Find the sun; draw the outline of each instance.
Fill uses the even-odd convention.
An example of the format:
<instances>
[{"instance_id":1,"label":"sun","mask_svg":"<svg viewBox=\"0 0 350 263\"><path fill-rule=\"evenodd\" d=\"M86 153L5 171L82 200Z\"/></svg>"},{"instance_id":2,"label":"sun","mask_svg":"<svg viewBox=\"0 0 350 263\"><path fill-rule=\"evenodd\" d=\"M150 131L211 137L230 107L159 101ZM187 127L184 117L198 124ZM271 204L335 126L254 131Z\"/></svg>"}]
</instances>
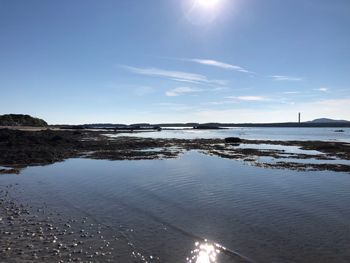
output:
<instances>
[{"instance_id":1,"label":"sun","mask_svg":"<svg viewBox=\"0 0 350 263\"><path fill-rule=\"evenodd\" d=\"M197 5L204 8L208 9L212 9L216 7L220 4L221 0L196 0L196 5Z\"/></svg>"},{"instance_id":2,"label":"sun","mask_svg":"<svg viewBox=\"0 0 350 263\"><path fill-rule=\"evenodd\" d=\"M236 2L233 0L183 0L182 2L186 17L190 22L196 25L208 25L213 23L217 19L224 16L228 9L227 7L231 6L231 1Z\"/></svg>"}]
</instances>

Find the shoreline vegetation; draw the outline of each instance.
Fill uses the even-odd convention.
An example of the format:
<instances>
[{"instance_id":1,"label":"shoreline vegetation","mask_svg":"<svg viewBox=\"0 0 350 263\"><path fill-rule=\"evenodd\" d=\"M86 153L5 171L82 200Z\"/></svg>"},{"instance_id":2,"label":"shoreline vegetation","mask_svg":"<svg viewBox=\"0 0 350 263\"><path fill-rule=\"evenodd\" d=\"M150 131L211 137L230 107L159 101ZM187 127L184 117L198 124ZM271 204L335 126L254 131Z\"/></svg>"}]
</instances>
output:
<instances>
[{"instance_id":1,"label":"shoreline vegetation","mask_svg":"<svg viewBox=\"0 0 350 263\"><path fill-rule=\"evenodd\" d=\"M186 151L195 150L205 154L217 156L224 158L243 161L251 165L270 168L301 170L310 170L346 172L350 172L350 165L326 162L336 160L350 160L350 144L343 142L305 141L290 141L250 140L237 138L215 139L159 139L135 137L111 137L107 136L116 133L106 130L83 130L38 129L27 129L23 130L17 129L0 129L0 167L0 173L19 173L21 168L29 166L46 165L72 158L82 158L116 160L145 160L175 158ZM267 145L294 146L306 151L299 153L289 153L280 149L260 149L259 145ZM260 158L273 158L276 162L261 161ZM308 162L307 159L324 160L325 162ZM317 154L308 154L306 150L317 151ZM241 145L253 145L256 147L238 147ZM289 160L303 160L301 163Z\"/></svg>"}]
</instances>

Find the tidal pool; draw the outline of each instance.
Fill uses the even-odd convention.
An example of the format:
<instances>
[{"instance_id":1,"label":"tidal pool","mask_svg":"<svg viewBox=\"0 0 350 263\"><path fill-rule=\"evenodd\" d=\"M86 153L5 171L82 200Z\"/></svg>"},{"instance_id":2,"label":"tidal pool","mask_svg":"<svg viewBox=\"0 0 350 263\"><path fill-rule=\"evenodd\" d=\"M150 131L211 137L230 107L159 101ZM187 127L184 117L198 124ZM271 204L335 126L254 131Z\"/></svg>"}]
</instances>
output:
<instances>
[{"instance_id":1,"label":"tidal pool","mask_svg":"<svg viewBox=\"0 0 350 263\"><path fill-rule=\"evenodd\" d=\"M16 184L19 190L14 196L19 202L25 202L34 207L43 205L68 216L83 216L110 227L111 231L122 232L126 242L130 242L135 248L133 252L141 255L136 262L238 262L238 253L256 262L350 262L350 174L330 172L302 172L254 167L238 161L205 155L190 150L176 159L135 161L114 161L79 159L73 159L47 166L26 168L18 175L0 175L0 185Z\"/></svg>"}]
</instances>

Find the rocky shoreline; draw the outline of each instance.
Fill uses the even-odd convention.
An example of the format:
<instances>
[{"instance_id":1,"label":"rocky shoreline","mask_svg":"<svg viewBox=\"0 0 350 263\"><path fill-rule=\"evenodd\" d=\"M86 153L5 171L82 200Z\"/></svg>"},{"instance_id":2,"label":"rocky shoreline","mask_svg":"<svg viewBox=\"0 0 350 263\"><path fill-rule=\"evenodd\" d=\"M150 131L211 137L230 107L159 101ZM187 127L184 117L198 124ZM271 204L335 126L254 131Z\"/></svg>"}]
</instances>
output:
<instances>
[{"instance_id":1,"label":"rocky shoreline","mask_svg":"<svg viewBox=\"0 0 350 263\"><path fill-rule=\"evenodd\" d=\"M350 160L350 144L341 142L307 141L288 141L246 140L237 138L215 139L158 139L134 137L109 137L107 132L86 130L76 131L55 130L27 131L0 129L0 167L0 173L19 173L19 169L29 166L52 164L70 158L83 158L117 160L140 160L174 158L185 151L194 150L207 154L230 159L241 160L253 165L271 168L281 168L299 170L325 170L341 172L350 172L350 164L338 163L331 163L326 161L345 160ZM261 149L257 147L247 147L241 148L240 145L266 145L295 146L305 151L301 153L296 153L275 149ZM275 162L262 161L261 158L273 158ZM289 161L289 159L306 160L301 163ZM316 163L306 161L311 159L325 161ZM317 154L308 154L308 151L317 151Z\"/></svg>"},{"instance_id":2,"label":"rocky shoreline","mask_svg":"<svg viewBox=\"0 0 350 263\"><path fill-rule=\"evenodd\" d=\"M350 160L350 145L342 142L245 140L237 138L215 139L158 139L131 137L109 137L107 133L86 130L78 131L45 130L37 131L25 131L0 129L0 173L9 174L18 174L23 167L39 165L46 165L72 158L83 158L117 160L139 160L175 158L185 151L195 150L205 154L236 160L260 167L282 169L350 172L350 165L344 164L326 163L333 160ZM133 243L124 232L123 228L114 229L95 220L89 216L83 217L55 211L46 206L36 207L17 199L19 186L12 184L0 185L0 262L115 262L116 258L119 262L159 262L159 259L144 255ZM302 151L299 152L289 152L283 149L264 149L264 145L296 147ZM263 162L259 158L274 158L275 162ZM318 163L308 163L310 159L318 160ZM304 160L300 163L291 160Z\"/></svg>"}]
</instances>

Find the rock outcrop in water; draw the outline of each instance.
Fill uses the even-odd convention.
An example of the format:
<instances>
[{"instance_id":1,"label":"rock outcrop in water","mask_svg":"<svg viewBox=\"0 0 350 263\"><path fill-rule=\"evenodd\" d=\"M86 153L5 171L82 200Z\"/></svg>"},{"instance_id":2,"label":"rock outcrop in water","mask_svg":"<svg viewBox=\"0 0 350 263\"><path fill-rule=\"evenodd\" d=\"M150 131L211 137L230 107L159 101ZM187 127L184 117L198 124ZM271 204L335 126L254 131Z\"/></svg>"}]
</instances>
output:
<instances>
[{"instance_id":1,"label":"rock outcrop in water","mask_svg":"<svg viewBox=\"0 0 350 263\"><path fill-rule=\"evenodd\" d=\"M49 125L44 121L44 120L30 116L31 115L15 114L8 114L4 115L0 115L0 126L26 126L41 127L45 127Z\"/></svg>"},{"instance_id":2,"label":"rock outcrop in water","mask_svg":"<svg viewBox=\"0 0 350 263\"><path fill-rule=\"evenodd\" d=\"M235 144L243 142L241 141L243 140L237 137L227 137L226 139L225 137L225 142L228 143L233 143Z\"/></svg>"},{"instance_id":3,"label":"rock outcrop in water","mask_svg":"<svg viewBox=\"0 0 350 263\"><path fill-rule=\"evenodd\" d=\"M201 125L193 126L193 129L202 129L207 130L205 129L209 130L222 129L221 127L213 125L208 125L205 124Z\"/></svg>"}]
</instances>

